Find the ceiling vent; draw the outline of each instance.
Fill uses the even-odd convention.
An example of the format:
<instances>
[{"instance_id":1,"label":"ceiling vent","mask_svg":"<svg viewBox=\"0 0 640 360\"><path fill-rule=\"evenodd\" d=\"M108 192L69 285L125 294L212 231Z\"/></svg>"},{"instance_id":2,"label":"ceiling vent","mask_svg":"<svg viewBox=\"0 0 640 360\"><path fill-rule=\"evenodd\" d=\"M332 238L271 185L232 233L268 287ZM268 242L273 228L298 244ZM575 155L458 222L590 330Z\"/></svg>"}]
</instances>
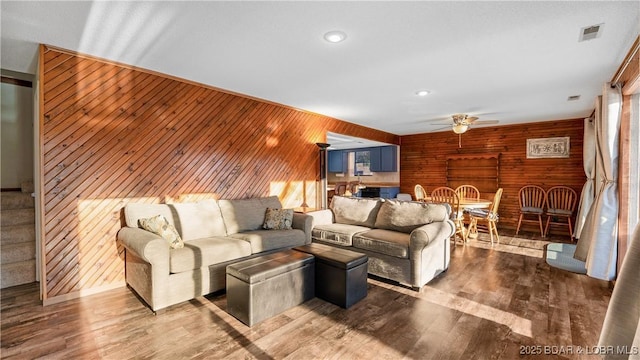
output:
<instances>
[{"instance_id":1,"label":"ceiling vent","mask_svg":"<svg viewBox=\"0 0 640 360\"><path fill-rule=\"evenodd\" d=\"M582 28L580 32L580 36L579 41L583 41L592 40L598 38L602 32L602 30L603 24L596 24L598 25L594 25Z\"/></svg>"},{"instance_id":2,"label":"ceiling vent","mask_svg":"<svg viewBox=\"0 0 640 360\"><path fill-rule=\"evenodd\" d=\"M567 99L567 101L576 101L580 99L580 95L572 95L574 96L569 96Z\"/></svg>"}]
</instances>

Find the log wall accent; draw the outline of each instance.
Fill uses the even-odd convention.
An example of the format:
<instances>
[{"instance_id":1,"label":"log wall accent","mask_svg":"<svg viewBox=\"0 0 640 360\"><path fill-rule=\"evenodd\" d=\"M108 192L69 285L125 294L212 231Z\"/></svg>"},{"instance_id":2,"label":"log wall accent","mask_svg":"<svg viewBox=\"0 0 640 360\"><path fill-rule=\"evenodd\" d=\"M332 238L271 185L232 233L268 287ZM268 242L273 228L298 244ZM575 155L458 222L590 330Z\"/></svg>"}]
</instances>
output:
<instances>
[{"instance_id":1,"label":"log wall accent","mask_svg":"<svg viewBox=\"0 0 640 360\"><path fill-rule=\"evenodd\" d=\"M116 234L121 226L121 208L130 201L151 203L209 198L243 198L257 196L278 195L285 206L315 205L318 174L318 149L315 142L325 142L327 131L398 144L398 136L330 118L172 78L140 69L115 64L43 46L41 62L42 105L41 116L43 207L43 295L45 303L56 297L75 297L92 289L109 288L124 282L122 251L116 244Z\"/></svg>"},{"instance_id":2,"label":"log wall accent","mask_svg":"<svg viewBox=\"0 0 640 360\"><path fill-rule=\"evenodd\" d=\"M547 189L555 185L568 185L580 194L586 179L583 168L582 150L583 142L583 119L554 121L495 127L472 128L460 137L462 148L458 148L458 136L451 131L401 136L400 170L401 192L413 194L413 189L416 184L421 184L429 194L435 187L447 185L446 162L448 156L455 154L500 154L499 165L499 184L504 190L499 210L500 217L499 228L515 228L519 214L519 209L517 197L519 189L526 184L535 184ZM526 159L526 140L532 138L563 137L570 136L570 158L558 159ZM523 224L523 229L535 231L535 225ZM490 198L493 194L480 194L484 198ZM469 169L469 176L473 178L474 170Z\"/></svg>"}]
</instances>

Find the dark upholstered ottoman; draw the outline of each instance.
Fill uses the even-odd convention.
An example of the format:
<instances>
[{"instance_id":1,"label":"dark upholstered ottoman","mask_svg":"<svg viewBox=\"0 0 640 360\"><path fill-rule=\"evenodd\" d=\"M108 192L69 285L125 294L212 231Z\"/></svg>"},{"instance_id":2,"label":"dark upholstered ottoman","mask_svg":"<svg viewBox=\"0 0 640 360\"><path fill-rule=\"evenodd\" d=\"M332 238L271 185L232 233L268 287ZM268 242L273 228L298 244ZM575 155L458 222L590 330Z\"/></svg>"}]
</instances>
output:
<instances>
[{"instance_id":1,"label":"dark upholstered ottoman","mask_svg":"<svg viewBox=\"0 0 640 360\"><path fill-rule=\"evenodd\" d=\"M309 254L291 250L287 250L250 259L226 266L226 273L227 311L232 315L247 325L251 326L261 321L278 314L292 307L300 304L314 297L314 257Z\"/></svg>"},{"instance_id":2,"label":"dark upholstered ottoman","mask_svg":"<svg viewBox=\"0 0 640 360\"><path fill-rule=\"evenodd\" d=\"M314 243L293 248L298 251L314 255L315 257L315 287L316 296L344 308L348 308L363 298L367 296L367 285L368 257L364 254L359 253L322 244Z\"/></svg>"}]
</instances>

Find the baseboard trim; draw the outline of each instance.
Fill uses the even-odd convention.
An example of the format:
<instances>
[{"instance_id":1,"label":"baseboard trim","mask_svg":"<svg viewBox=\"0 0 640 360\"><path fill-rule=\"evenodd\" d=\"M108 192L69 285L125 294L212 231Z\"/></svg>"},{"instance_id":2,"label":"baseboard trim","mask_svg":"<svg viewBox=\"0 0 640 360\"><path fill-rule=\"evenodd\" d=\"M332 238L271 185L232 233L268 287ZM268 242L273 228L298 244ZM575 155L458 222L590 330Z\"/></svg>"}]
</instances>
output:
<instances>
[{"instance_id":1,"label":"baseboard trim","mask_svg":"<svg viewBox=\"0 0 640 360\"><path fill-rule=\"evenodd\" d=\"M94 288L82 290L70 293L49 298L43 300L43 306L47 306L80 298L111 290L127 286L126 285L126 281L116 283Z\"/></svg>"}]
</instances>

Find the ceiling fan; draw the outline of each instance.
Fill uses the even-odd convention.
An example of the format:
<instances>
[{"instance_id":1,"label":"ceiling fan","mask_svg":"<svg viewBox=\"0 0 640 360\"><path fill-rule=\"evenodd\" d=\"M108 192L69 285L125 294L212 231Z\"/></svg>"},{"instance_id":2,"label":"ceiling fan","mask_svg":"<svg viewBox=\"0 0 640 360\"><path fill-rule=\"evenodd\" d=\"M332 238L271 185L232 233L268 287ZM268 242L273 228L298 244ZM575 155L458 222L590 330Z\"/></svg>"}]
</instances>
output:
<instances>
[{"instance_id":1,"label":"ceiling fan","mask_svg":"<svg viewBox=\"0 0 640 360\"><path fill-rule=\"evenodd\" d=\"M475 124L496 124L500 121L496 120L488 120L478 121L479 118L475 116L469 116L465 114L453 114L452 117L453 124L452 127L452 131L457 134L461 134L466 132L469 128L470 125Z\"/></svg>"},{"instance_id":2,"label":"ceiling fan","mask_svg":"<svg viewBox=\"0 0 640 360\"><path fill-rule=\"evenodd\" d=\"M471 116L464 114L458 113L460 114L453 114L450 119L446 121L451 123L451 128L454 133L458 134L462 134L469 130L471 124L483 124L487 125L492 124L496 124L500 121L496 120L482 120L478 121L479 117L475 116ZM449 127L448 125L440 130L443 130ZM439 124L432 124L435 125L441 125Z\"/></svg>"},{"instance_id":3,"label":"ceiling fan","mask_svg":"<svg viewBox=\"0 0 640 360\"><path fill-rule=\"evenodd\" d=\"M466 114L452 114L451 119L452 123L451 128L454 133L459 135L459 147L461 147L461 134L465 133L469 129L470 125L475 124L497 124L499 120L490 120L478 121L479 118L476 116L470 116Z\"/></svg>"}]
</instances>

